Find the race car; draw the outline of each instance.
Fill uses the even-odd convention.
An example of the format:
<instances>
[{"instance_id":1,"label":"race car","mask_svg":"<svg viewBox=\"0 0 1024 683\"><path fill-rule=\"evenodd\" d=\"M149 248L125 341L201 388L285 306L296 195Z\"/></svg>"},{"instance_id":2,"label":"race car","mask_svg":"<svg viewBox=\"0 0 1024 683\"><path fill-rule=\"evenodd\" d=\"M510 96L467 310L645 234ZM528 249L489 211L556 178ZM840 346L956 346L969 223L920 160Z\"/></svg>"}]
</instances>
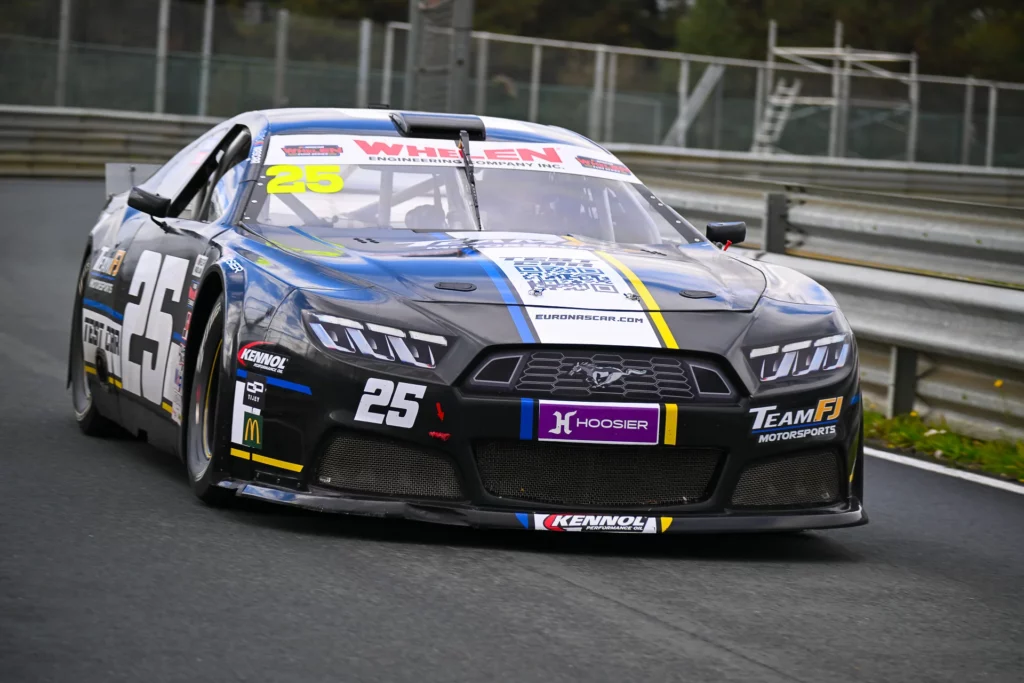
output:
<instances>
[{"instance_id":1,"label":"race car","mask_svg":"<svg viewBox=\"0 0 1024 683\"><path fill-rule=\"evenodd\" d=\"M856 342L830 292L803 275L727 251L746 237L743 223L709 223L705 235L658 198L615 156L585 137L561 128L496 118L374 109L280 109L241 114L212 128L134 188L108 167L110 198L86 243L74 302L68 378L78 425L89 436L124 430L180 456L196 496L212 505L248 498L324 511L492 528L661 534L697 531L790 531L865 524L861 407Z\"/></svg>"}]
</instances>

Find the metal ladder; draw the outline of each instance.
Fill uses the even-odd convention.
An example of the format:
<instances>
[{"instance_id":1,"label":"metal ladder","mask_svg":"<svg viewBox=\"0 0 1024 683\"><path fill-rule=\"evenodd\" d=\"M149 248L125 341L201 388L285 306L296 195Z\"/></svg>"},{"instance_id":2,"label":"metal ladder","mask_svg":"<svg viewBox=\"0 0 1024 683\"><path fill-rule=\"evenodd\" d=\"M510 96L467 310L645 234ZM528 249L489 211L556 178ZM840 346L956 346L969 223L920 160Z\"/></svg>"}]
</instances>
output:
<instances>
[{"instance_id":1,"label":"metal ladder","mask_svg":"<svg viewBox=\"0 0 1024 683\"><path fill-rule=\"evenodd\" d=\"M794 79L791 85L787 85L785 79L779 79L774 92L769 98L754 138L750 152L771 154L778 150L776 146L789 120L793 105L799 95L802 84L801 79Z\"/></svg>"}]
</instances>

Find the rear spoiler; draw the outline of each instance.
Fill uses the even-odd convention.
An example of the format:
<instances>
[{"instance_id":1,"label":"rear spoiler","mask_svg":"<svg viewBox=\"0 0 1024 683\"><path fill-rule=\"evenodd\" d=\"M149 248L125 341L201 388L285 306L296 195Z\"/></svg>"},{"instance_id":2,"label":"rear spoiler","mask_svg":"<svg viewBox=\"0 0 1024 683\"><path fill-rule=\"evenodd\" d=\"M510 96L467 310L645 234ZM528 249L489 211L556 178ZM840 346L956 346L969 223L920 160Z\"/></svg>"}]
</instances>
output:
<instances>
[{"instance_id":1,"label":"rear spoiler","mask_svg":"<svg viewBox=\"0 0 1024 683\"><path fill-rule=\"evenodd\" d=\"M159 164L135 163L105 163L105 186L106 196L108 200L113 196L126 192L149 179L163 165Z\"/></svg>"}]
</instances>

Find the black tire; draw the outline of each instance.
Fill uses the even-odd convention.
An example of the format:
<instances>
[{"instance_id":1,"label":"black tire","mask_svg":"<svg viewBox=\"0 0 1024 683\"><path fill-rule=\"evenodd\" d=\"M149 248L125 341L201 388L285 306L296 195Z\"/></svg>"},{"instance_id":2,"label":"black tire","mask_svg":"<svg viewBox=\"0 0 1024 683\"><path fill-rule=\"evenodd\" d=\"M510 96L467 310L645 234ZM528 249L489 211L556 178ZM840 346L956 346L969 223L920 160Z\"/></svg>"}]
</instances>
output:
<instances>
[{"instance_id":1,"label":"black tire","mask_svg":"<svg viewBox=\"0 0 1024 683\"><path fill-rule=\"evenodd\" d=\"M217 506L228 505L234 498L234 491L217 486L219 480L218 467L227 449L227 442L223 425L223 411L226 407L222 397L227 388L221 367L224 315L222 301L218 300L209 315L203 333L195 364L183 421L186 426L185 449L185 464L194 494L206 504Z\"/></svg>"},{"instance_id":2,"label":"black tire","mask_svg":"<svg viewBox=\"0 0 1024 683\"><path fill-rule=\"evenodd\" d=\"M97 437L109 436L121 432L120 428L113 422L101 414L93 399L93 389L99 385L92 381L85 365L82 332L82 302L89 271L89 258L86 257L78 282L73 309L69 358L69 385L75 417L80 430L87 435Z\"/></svg>"}]
</instances>

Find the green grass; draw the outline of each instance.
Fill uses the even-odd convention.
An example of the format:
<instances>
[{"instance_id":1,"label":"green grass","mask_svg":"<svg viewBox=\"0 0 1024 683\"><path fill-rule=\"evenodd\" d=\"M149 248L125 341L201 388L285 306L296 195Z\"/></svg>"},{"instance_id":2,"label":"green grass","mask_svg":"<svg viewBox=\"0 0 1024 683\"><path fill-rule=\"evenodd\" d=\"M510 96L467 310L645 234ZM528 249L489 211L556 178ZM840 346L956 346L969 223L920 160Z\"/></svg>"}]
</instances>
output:
<instances>
[{"instance_id":1,"label":"green grass","mask_svg":"<svg viewBox=\"0 0 1024 683\"><path fill-rule=\"evenodd\" d=\"M1024 482L1024 441L984 441L951 432L945 424L933 425L924 423L916 413L886 419L881 413L866 410L864 414L866 440L884 448L906 450L912 450L915 454L944 464Z\"/></svg>"}]
</instances>

